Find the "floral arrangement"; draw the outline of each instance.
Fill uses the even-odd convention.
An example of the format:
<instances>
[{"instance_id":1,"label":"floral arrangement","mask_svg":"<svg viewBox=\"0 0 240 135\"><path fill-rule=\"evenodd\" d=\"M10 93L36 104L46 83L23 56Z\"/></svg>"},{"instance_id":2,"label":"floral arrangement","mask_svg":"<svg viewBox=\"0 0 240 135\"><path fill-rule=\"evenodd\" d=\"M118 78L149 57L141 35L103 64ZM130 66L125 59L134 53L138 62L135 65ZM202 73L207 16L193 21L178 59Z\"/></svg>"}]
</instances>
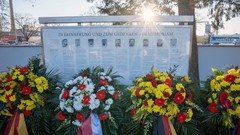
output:
<instances>
[{"instance_id":1,"label":"floral arrangement","mask_svg":"<svg viewBox=\"0 0 240 135\"><path fill-rule=\"evenodd\" d=\"M43 92L47 90L48 90L48 81L45 77L36 75L27 67L22 67L21 66L14 68L10 69L9 73L5 72L1 74L0 75L0 101L4 103L6 105L5 106L0 112L3 115L12 116L13 112L17 110L24 113L25 116L28 116L32 114L32 112L35 108L39 108L43 106L44 106L44 100L42 96Z\"/></svg>"},{"instance_id":2,"label":"floral arrangement","mask_svg":"<svg viewBox=\"0 0 240 135\"><path fill-rule=\"evenodd\" d=\"M166 72L162 72L158 70L153 69L150 73L135 79L134 84L130 89L132 94L131 93L131 97L133 105L130 107L133 118L138 121L142 124L146 126L147 133L150 127L153 122L157 117L162 116L166 116L169 120L176 119L178 123L182 124L190 121L193 115L192 108L193 103L192 102L192 93L188 92L187 85L191 83L191 79L187 76L181 77L173 76Z\"/></svg>"},{"instance_id":3,"label":"floral arrangement","mask_svg":"<svg viewBox=\"0 0 240 135\"><path fill-rule=\"evenodd\" d=\"M63 122L62 126L71 124L80 127L86 120L90 115L92 113L96 114L101 121L110 120L115 125L113 117L111 115L111 109L114 103L119 97L119 92L116 87L118 82L115 78L120 77L114 73L112 73L112 69L110 69L106 72L104 72L104 68L97 67L92 69L88 68L82 71L76 76L71 80L70 80L65 84L59 97L60 103L59 105L60 109L57 116L59 120Z\"/></svg>"},{"instance_id":4,"label":"floral arrangement","mask_svg":"<svg viewBox=\"0 0 240 135\"><path fill-rule=\"evenodd\" d=\"M214 74L210 79L210 89L207 96L208 105L207 107L209 112L213 113L214 114L218 114L222 117L218 120L219 122L222 118L222 122L221 124L228 128L233 128L237 123L240 117L240 70L237 68L232 68L230 69L226 72L225 73L217 69L213 68L212 70Z\"/></svg>"}]
</instances>

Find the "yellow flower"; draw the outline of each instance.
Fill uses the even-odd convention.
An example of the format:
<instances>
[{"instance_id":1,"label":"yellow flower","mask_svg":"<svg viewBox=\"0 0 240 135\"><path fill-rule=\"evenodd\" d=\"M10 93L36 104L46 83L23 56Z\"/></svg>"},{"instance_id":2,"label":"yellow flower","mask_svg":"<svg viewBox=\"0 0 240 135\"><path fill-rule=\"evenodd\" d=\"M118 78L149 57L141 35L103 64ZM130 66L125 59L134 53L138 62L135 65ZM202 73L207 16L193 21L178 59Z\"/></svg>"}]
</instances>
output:
<instances>
[{"instance_id":1,"label":"yellow flower","mask_svg":"<svg viewBox=\"0 0 240 135\"><path fill-rule=\"evenodd\" d=\"M148 107L147 110L149 113L152 113L153 110L152 107Z\"/></svg>"},{"instance_id":2,"label":"yellow flower","mask_svg":"<svg viewBox=\"0 0 240 135\"><path fill-rule=\"evenodd\" d=\"M32 100L27 100L26 103L26 105L30 106L35 104L34 103Z\"/></svg>"},{"instance_id":3,"label":"yellow flower","mask_svg":"<svg viewBox=\"0 0 240 135\"><path fill-rule=\"evenodd\" d=\"M187 117L186 122L190 121L193 115L192 109L188 109L187 113Z\"/></svg>"},{"instance_id":4,"label":"yellow flower","mask_svg":"<svg viewBox=\"0 0 240 135\"><path fill-rule=\"evenodd\" d=\"M208 103L212 103L213 102L212 98L208 98Z\"/></svg>"},{"instance_id":5,"label":"yellow flower","mask_svg":"<svg viewBox=\"0 0 240 135\"><path fill-rule=\"evenodd\" d=\"M28 106L27 105L26 110L31 110L37 107L36 106L35 104L32 105Z\"/></svg>"},{"instance_id":6,"label":"yellow flower","mask_svg":"<svg viewBox=\"0 0 240 135\"><path fill-rule=\"evenodd\" d=\"M217 98L217 94L216 93L212 93L212 96L215 100Z\"/></svg>"},{"instance_id":7,"label":"yellow flower","mask_svg":"<svg viewBox=\"0 0 240 135\"><path fill-rule=\"evenodd\" d=\"M157 90L155 94L156 98L160 98L163 97L163 93L162 92L158 90L158 92Z\"/></svg>"},{"instance_id":8,"label":"yellow flower","mask_svg":"<svg viewBox=\"0 0 240 135\"><path fill-rule=\"evenodd\" d=\"M220 75L216 77L216 80L219 81L223 79L224 77L225 76L220 76Z\"/></svg>"},{"instance_id":9,"label":"yellow flower","mask_svg":"<svg viewBox=\"0 0 240 135\"><path fill-rule=\"evenodd\" d=\"M190 77L188 76L184 76L184 80L189 83L191 82Z\"/></svg>"},{"instance_id":10,"label":"yellow flower","mask_svg":"<svg viewBox=\"0 0 240 135\"><path fill-rule=\"evenodd\" d=\"M153 112L157 113L158 112L160 111L160 107L156 105L154 105L153 108Z\"/></svg>"},{"instance_id":11,"label":"yellow flower","mask_svg":"<svg viewBox=\"0 0 240 135\"><path fill-rule=\"evenodd\" d=\"M230 83L225 81L223 81L219 84L224 87L225 87L230 85Z\"/></svg>"},{"instance_id":12,"label":"yellow flower","mask_svg":"<svg viewBox=\"0 0 240 135\"><path fill-rule=\"evenodd\" d=\"M173 89L168 88L164 91L167 92L168 92L171 97L173 91L171 90Z\"/></svg>"},{"instance_id":13,"label":"yellow flower","mask_svg":"<svg viewBox=\"0 0 240 135\"><path fill-rule=\"evenodd\" d=\"M183 88L185 87L180 83L177 83L176 85L176 89L179 91Z\"/></svg>"},{"instance_id":14,"label":"yellow flower","mask_svg":"<svg viewBox=\"0 0 240 135\"><path fill-rule=\"evenodd\" d=\"M240 83L240 78L237 78L237 80L236 78L234 82L236 83Z\"/></svg>"},{"instance_id":15,"label":"yellow flower","mask_svg":"<svg viewBox=\"0 0 240 135\"><path fill-rule=\"evenodd\" d=\"M39 92L42 93L44 90L42 86L38 85L36 87ZM139 91L139 93L140 93L140 92Z\"/></svg>"},{"instance_id":16,"label":"yellow flower","mask_svg":"<svg viewBox=\"0 0 240 135\"><path fill-rule=\"evenodd\" d=\"M23 104L19 104L17 107L21 110L23 110L25 107L25 105Z\"/></svg>"},{"instance_id":17,"label":"yellow flower","mask_svg":"<svg viewBox=\"0 0 240 135\"><path fill-rule=\"evenodd\" d=\"M152 106L154 102L152 99L150 99L146 102L148 102L148 106Z\"/></svg>"},{"instance_id":18,"label":"yellow flower","mask_svg":"<svg viewBox=\"0 0 240 135\"><path fill-rule=\"evenodd\" d=\"M149 94L145 94L146 99L150 98L149 97Z\"/></svg>"},{"instance_id":19,"label":"yellow flower","mask_svg":"<svg viewBox=\"0 0 240 135\"><path fill-rule=\"evenodd\" d=\"M221 87L221 85L217 83L216 83L214 87L216 91L220 91Z\"/></svg>"},{"instance_id":20,"label":"yellow flower","mask_svg":"<svg viewBox=\"0 0 240 135\"><path fill-rule=\"evenodd\" d=\"M20 75L18 78L19 81L23 81L25 79L24 75Z\"/></svg>"},{"instance_id":21,"label":"yellow flower","mask_svg":"<svg viewBox=\"0 0 240 135\"><path fill-rule=\"evenodd\" d=\"M234 84L233 83L230 87L231 92L232 91L235 91L237 88L238 87Z\"/></svg>"},{"instance_id":22,"label":"yellow flower","mask_svg":"<svg viewBox=\"0 0 240 135\"><path fill-rule=\"evenodd\" d=\"M136 82L139 83L143 81L143 78L140 77L136 79Z\"/></svg>"},{"instance_id":23,"label":"yellow flower","mask_svg":"<svg viewBox=\"0 0 240 135\"><path fill-rule=\"evenodd\" d=\"M240 100L240 97L236 97L235 100L236 103L238 104Z\"/></svg>"},{"instance_id":24,"label":"yellow flower","mask_svg":"<svg viewBox=\"0 0 240 135\"><path fill-rule=\"evenodd\" d=\"M16 96L15 95L11 95L13 96L9 96L11 97L9 98L11 102L17 101L16 100Z\"/></svg>"},{"instance_id":25,"label":"yellow flower","mask_svg":"<svg viewBox=\"0 0 240 135\"><path fill-rule=\"evenodd\" d=\"M236 90L240 90L240 85L238 84L236 84Z\"/></svg>"}]
</instances>

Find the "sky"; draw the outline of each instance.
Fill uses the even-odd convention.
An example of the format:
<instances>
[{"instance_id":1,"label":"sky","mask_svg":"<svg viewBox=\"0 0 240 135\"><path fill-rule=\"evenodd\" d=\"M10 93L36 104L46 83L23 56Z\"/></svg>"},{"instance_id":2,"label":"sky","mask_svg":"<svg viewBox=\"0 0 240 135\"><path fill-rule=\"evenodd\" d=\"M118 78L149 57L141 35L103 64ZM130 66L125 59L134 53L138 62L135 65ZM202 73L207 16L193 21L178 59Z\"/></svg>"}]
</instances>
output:
<instances>
[{"instance_id":1,"label":"sky","mask_svg":"<svg viewBox=\"0 0 240 135\"><path fill-rule=\"evenodd\" d=\"M86 2L88 0L13 0L14 8L14 12L16 13L25 14L29 14L36 18L41 17L66 16L74 16L89 15L89 8L95 4ZM218 31L219 36L220 35L227 35L236 34L236 33L240 34L240 26L239 28L240 21L240 17L236 17L238 18L233 18L229 21L228 22L224 22L224 26L225 28ZM196 11L197 21L202 21L197 23L197 35L204 35L205 25L205 21L209 21L209 16L207 16L208 12L207 9L197 10ZM95 1L99 1L101 0L97 0Z\"/></svg>"}]
</instances>

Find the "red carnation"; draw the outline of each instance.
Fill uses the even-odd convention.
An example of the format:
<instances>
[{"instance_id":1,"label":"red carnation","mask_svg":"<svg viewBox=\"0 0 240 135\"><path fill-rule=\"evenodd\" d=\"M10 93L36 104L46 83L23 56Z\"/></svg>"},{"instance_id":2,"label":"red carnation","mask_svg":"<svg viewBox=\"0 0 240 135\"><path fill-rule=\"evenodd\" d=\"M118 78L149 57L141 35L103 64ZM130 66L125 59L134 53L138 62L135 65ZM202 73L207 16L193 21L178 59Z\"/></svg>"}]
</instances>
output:
<instances>
[{"instance_id":1,"label":"red carnation","mask_svg":"<svg viewBox=\"0 0 240 135\"><path fill-rule=\"evenodd\" d=\"M155 103L156 105L161 107L162 106L164 105L165 101L165 100L161 98L157 98L156 100L155 98Z\"/></svg>"},{"instance_id":2,"label":"red carnation","mask_svg":"<svg viewBox=\"0 0 240 135\"><path fill-rule=\"evenodd\" d=\"M145 122L144 121L140 121L140 125L145 125Z\"/></svg>"},{"instance_id":3,"label":"red carnation","mask_svg":"<svg viewBox=\"0 0 240 135\"><path fill-rule=\"evenodd\" d=\"M178 122L181 123L185 122L187 116L186 115L184 112L182 112L178 114L177 117Z\"/></svg>"},{"instance_id":4,"label":"red carnation","mask_svg":"<svg viewBox=\"0 0 240 135\"><path fill-rule=\"evenodd\" d=\"M176 93L174 97L174 101L178 104L181 104L184 100L184 98L182 94L180 93Z\"/></svg>"},{"instance_id":5,"label":"red carnation","mask_svg":"<svg viewBox=\"0 0 240 135\"><path fill-rule=\"evenodd\" d=\"M208 110L213 113L218 113L219 111L217 108L217 104L216 103L212 103L208 105Z\"/></svg>"},{"instance_id":6,"label":"red carnation","mask_svg":"<svg viewBox=\"0 0 240 135\"><path fill-rule=\"evenodd\" d=\"M153 87L156 87L157 85L157 81L153 79L152 81L151 79L151 83Z\"/></svg>"},{"instance_id":7,"label":"red carnation","mask_svg":"<svg viewBox=\"0 0 240 135\"><path fill-rule=\"evenodd\" d=\"M143 102L145 106L148 106L148 103L145 99Z\"/></svg>"},{"instance_id":8,"label":"red carnation","mask_svg":"<svg viewBox=\"0 0 240 135\"><path fill-rule=\"evenodd\" d=\"M229 74L225 76L224 80L230 83L234 82L236 78L237 77L231 74Z\"/></svg>"},{"instance_id":9,"label":"red carnation","mask_svg":"<svg viewBox=\"0 0 240 135\"><path fill-rule=\"evenodd\" d=\"M27 86L25 86L24 88L23 86L22 93L24 95L29 95L31 92L31 87Z\"/></svg>"},{"instance_id":10,"label":"red carnation","mask_svg":"<svg viewBox=\"0 0 240 135\"><path fill-rule=\"evenodd\" d=\"M115 91L113 96L114 100L117 100L118 99L120 94L119 95L119 91Z\"/></svg>"},{"instance_id":11,"label":"red carnation","mask_svg":"<svg viewBox=\"0 0 240 135\"><path fill-rule=\"evenodd\" d=\"M163 96L167 98L168 97L171 95L167 92L165 92L164 91Z\"/></svg>"},{"instance_id":12,"label":"red carnation","mask_svg":"<svg viewBox=\"0 0 240 135\"><path fill-rule=\"evenodd\" d=\"M102 113L104 114L100 114L98 115L100 120L106 120L108 118L108 114Z\"/></svg>"},{"instance_id":13,"label":"red carnation","mask_svg":"<svg viewBox=\"0 0 240 135\"><path fill-rule=\"evenodd\" d=\"M141 89L137 89L135 92L136 97L137 96L140 96L140 93L139 93Z\"/></svg>"},{"instance_id":14,"label":"red carnation","mask_svg":"<svg viewBox=\"0 0 240 135\"><path fill-rule=\"evenodd\" d=\"M62 121L63 119L64 121L65 117L62 112L61 110L60 112L58 112L57 116L58 120Z\"/></svg>"},{"instance_id":15,"label":"red carnation","mask_svg":"<svg viewBox=\"0 0 240 135\"><path fill-rule=\"evenodd\" d=\"M5 90L8 91L12 88L11 87L7 85L6 87L5 85Z\"/></svg>"},{"instance_id":16,"label":"red carnation","mask_svg":"<svg viewBox=\"0 0 240 135\"><path fill-rule=\"evenodd\" d=\"M24 67L20 69L20 72L23 74L27 73L29 70L29 68L28 67Z\"/></svg>"},{"instance_id":17,"label":"red carnation","mask_svg":"<svg viewBox=\"0 0 240 135\"><path fill-rule=\"evenodd\" d=\"M189 92L188 97L189 101L192 101L192 94L190 93Z\"/></svg>"},{"instance_id":18,"label":"red carnation","mask_svg":"<svg viewBox=\"0 0 240 135\"><path fill-rule=\"evenodd\" d=\"M33 113L29 110L25 110L23 113L25 117L26 115L26 117L32 114Z\"/></svg>"},{"instance_id":19,"label":"red carnation","mask_svg":"<svg viewBox=\"0 0 240 135\"><path fill-rule=\"evenodd\" d=\"M19 88L24 89L22 88L26 87L22 82L19 86Z\"/></svg>"},{"instance_id":20,"label":"red carnation","mask_svg":"<svg viewBox=\"0 0 240 135\"><path fill-rule=\"evenodd\" d=\"M69 90L65 90L63 93L61 98L66 100L68 98L69 94Z\"/></svg>"},{"instance_id":21,"label":"red carnation","mask_svg":"<svg viewBox=\"0 0 240 135\"><path fill-rule=\"evenodd\" d=\"M97 90L96 97L100 100L101 100L105 99L106 95L106 94L103 90L99 90L98 92Z\"/></svg>"},{"instance_id":22,"label":"red carnation","mask_svg":"<svg viewBox=\"0 0 240 135\"><path fill-rule=\"evenodd\" d=\"M169 79L167 79L162 83L168 85L170 88L172 85L172 81Z\"/></svg>"},{"instance_id":23,"label":"red carnation","mask_svg":"<svg viewBox=\"0 0 240 135\"><path fill-rule=\"evenodd\" d=\"M90 104L90 96L89 95L85 95L82 100L82 103L85 105Z\"/></svg>"},{"instance_id":24,"label":"red carnation","mask_svg":"<svg viewBox=\"0 0 240 135\"><path fill-rule=\"evenodd\" d=\"M104 86L108 85L108 81L106 80L100 80L100 85Z\"/></svg>"},{"instance_id":25,"label":"red carnation","mask_svg":"<svg viewBox=\"0 0 240 135\"><path fill-rule=\"evenodd\" d=\"M130 113L132 117L135 115L135 109L131 109Z\"/></svg>"},{"instance_id":26,"label":"red carnation","mask_svg":"<svg viewBox=\"0 0 240 135\"><path fill-rule=\"evenodd\" d=\"M13 80L11 75L10 77L8 77L6 82L11 82Z\"/></svg>"},{"instance_id":27,"label":"red carnation","mask_svg":"<svg viewBox=\"0 0 240 135\"><path fill-rule=\"evenodd\" d=\"M85 117L80 113L77 113L76 116L76 120L77 118L80 122L84 122L85 121Z\"/></svg>"},{"instance_id":28,"label":"red carnation","mask_svg":"<svg viewBox=\"0 0 240 135\"><path fill-rule=\"evenodd\" d=\"M86 85L84 84L79 84L78 87L79 90L84 90L86 87Z\"/></svg>"},{"instance_id":29,"label":"red carnation","mask_svg":"<svg viewBox=\"0 0 240 135\"><path fill-rule=\"evenodd\" d=\"M224 91L220 93L220 102L221 102L225 101L228 97L228 93Z\"/></svg>"},{"instance_id":30,"label":"red carnation","mask_svg":"<svg viewBox=\"0 0 240 135\"><path fill-rule=\"evenodd\" d=\"M146 77L147 80L153 80L154 79L154 75L150 74L147 74Z\"/></svg>"}]
</instances>

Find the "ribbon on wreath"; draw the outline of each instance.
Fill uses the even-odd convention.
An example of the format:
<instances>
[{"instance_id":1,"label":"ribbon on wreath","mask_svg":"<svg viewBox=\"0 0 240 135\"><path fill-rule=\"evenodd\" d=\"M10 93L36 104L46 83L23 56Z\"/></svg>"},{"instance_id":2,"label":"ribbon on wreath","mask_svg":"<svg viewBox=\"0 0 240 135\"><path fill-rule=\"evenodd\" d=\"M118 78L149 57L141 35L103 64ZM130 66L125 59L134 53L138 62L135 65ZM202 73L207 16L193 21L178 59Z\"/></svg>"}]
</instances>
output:
<instances>
[{"instance_id":1,"label":"ribbon on wreath","mask_svg":"<svg viewBox=\"0 0 240 135\"><path fill-rule=\"evenodd\" d=\"M153 126L153 130L152 135L177 135L175 130L172 124L169 119L165 116L159 116L157 121L155 122Z\"/></svg>"},{"instance_id":2,"label":"ribbon on wreath","mask_svg":"<svg viewBox=\"0 0 240 135\"><path fill-rule=\"evenodd\" d=\"M102 130L101 123L99 119L98 115L91 113L89 117L88 117L86 121L83 122L82 126L79 127L77 131L77 135L103 135Z\"/></svg>"},{"instance_id":3,"label":"ribbon on wreath","mask_svg":"<svg viewBox=\"0 0 240 135\"><path fill-rule=\"evenodd\" d=\"M28 134L25 121L23 113L19 113L18 111L15 111L14 115L10 117L10 119L4 132L4 135L28 135Z\"/></svg>"}]
</instances>

